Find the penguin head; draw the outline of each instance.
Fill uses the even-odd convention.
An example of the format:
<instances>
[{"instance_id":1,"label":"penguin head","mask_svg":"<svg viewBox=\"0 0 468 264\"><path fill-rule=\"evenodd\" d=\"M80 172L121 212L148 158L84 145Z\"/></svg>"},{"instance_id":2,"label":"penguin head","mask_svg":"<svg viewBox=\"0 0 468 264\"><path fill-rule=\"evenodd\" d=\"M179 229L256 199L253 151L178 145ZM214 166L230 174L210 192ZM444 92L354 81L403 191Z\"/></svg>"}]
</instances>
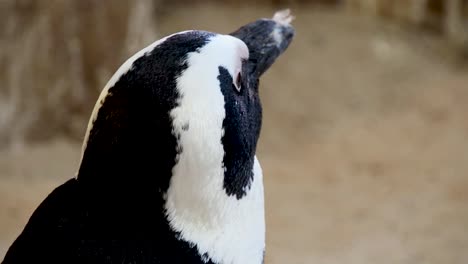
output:
<instances>
[{"instance_id":1,"label":"penguin head","mask_svg":"<svg viewBox=\"0 0 468 264\"><path fill-rule=\"evenodd\" d=\"M158 234L169 225L171 232L177 233L177 240L184 240L197 249L199 255L216 263L261 263L264 250L264 232L263 187L261 170L255 155L262 122L262 110L259 95L259 80L280 54L285 51L292 39L294 33L287 16L257 20L227 35L197 30L180 32L161 39L138 52L124 63L107 83L97 101L89 122L83 146L82 158L77 178L88 196L95 214L123 218L116 226L130 226L146 233L145 227L157 225Z\"/></svg>"},{"instance_id":2,"label":"penguin head","mask_svg":"<svg viewBox=\"0 0 468 264\"><path fill-rule=\"evenodd\" d=\"M222 171L222 185L227 196L233 196L239 199L246 194L252 181L255 152L261 126L262 113L258 90L259 78L280 54L285 50L292 38L292 30L272 20L262 20L228 35L196 30L180 32L159 40L135 54L120 67L104 88L95 106L86 133L78 179L94 186L112 185L112 189L133 189L138 193L145 193L141 189L166 193L174 173L197 174L208 173L215 168ZM275 34L282 36L281 41Z\"/></svg>"}]
</instances>

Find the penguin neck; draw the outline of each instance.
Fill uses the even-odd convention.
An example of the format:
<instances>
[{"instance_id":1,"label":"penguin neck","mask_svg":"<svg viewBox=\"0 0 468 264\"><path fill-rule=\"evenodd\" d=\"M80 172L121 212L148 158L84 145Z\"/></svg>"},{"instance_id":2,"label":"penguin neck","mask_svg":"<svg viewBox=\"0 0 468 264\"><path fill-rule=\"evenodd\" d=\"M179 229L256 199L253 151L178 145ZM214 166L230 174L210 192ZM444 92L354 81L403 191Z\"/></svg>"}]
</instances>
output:
<instances>
[{"instance_id":1,"label":"penguin neck","mask_svg":"<svg viewBox=\"0 0 468 264\"><path fill-rule=\"evenodd\" d=\"M263 182L261 169L256 157L254 157L252 182L242 198L238 199L235 195L229 195L224 187L225 171L223 164L223 155L217 155L222 152L222 147L207 143L202 153L189 148L184 148L178 157L178 161L174 168L169 188L165 196L165 203L164 207L167 219L171 229L178 233L181 239L195 245L200 255L208 257L215 263L261 263L265 242L265 228ZM179 139L184 140L183 134Z\"/></svg>"}]
</instances>

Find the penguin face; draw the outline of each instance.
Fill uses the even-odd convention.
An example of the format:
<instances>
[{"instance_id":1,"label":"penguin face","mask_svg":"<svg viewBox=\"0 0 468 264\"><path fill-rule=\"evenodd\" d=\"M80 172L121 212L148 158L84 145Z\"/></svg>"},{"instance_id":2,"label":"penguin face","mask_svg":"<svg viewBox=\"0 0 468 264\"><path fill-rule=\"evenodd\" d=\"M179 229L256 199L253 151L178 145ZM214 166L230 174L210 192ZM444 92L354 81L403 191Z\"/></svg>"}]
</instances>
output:
<instances>
[{"instance_id":1,"label":"penguin face","mask_svg":"<svg viewBox=\"0 0 468 264\"><path fill-rule=\"evenodd\" d=\"M188 67L177 80L177 87L180 95L178 107L171 111L171 115L181 151L193 151L193 155L207 156L220 159L212 163L224 170L223 184L226 194L235 196L239 199L245 194L251 182L253 175L253 165L256 146L260 131L261 123L261 106L258 94L258 77L249 70L248 63L249 51L246 45L239 39L231 36L218 34L209 38L206 45L188 56L187 61ZM190 164L207 164L206 160L199 161Z\"/></svg>"}]
</instances>

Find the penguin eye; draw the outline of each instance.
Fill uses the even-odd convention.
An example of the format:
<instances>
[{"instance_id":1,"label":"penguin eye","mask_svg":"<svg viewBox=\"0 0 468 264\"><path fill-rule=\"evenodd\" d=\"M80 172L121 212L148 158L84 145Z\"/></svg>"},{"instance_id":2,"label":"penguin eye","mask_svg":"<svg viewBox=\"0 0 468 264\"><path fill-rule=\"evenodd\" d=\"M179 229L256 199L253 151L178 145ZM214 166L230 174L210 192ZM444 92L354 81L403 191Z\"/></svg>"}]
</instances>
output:
<instances>
[{"instance_id":1,"label":"penguin eye","mask_svg":"<svg viewBox=\"0 0 468 264\"><path fill-rule=\"evenodd\" d=\"M242 83L241 73L239 73L241 72L237 73L236 79L234 85L237 91L239 92L241 91L241 87Z\"/></svg>"}]
</instances>

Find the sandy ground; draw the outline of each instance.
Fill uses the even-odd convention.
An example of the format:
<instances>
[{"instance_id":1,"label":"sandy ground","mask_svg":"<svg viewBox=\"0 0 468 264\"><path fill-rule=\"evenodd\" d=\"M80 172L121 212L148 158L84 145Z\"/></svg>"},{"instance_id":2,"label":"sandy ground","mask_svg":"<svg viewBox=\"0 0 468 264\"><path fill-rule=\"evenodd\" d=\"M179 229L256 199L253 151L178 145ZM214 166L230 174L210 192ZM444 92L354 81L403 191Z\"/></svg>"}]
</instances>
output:
<instances>
[{"instance_id":1,"label":"sandy ground","mask_svg":"<svg viewBox=\"0 0 468 264\"><path fill-rule=\"evenodd\" d=\"M408 32L364 18L308 7L295 8L297 36L290 48L262 80L262 96L264 104L264 122L258 155L264 169L266 191L267 247L266 263L376 264L399 263L468 264L468 75L466 70L458 69L442 58L446 52L438 40L430 36ZM0 258L21 229L34 209L55 186L74 176L79 161L80 144L57 138L53 142L30 146L17 152L0 152ZM163 34L190 28L197 28L227 32L260 16L270 16L272 8L231 8L198 6L189 10L177 8L161 13L160 23Z\"/></svg>"}]
</instances>

